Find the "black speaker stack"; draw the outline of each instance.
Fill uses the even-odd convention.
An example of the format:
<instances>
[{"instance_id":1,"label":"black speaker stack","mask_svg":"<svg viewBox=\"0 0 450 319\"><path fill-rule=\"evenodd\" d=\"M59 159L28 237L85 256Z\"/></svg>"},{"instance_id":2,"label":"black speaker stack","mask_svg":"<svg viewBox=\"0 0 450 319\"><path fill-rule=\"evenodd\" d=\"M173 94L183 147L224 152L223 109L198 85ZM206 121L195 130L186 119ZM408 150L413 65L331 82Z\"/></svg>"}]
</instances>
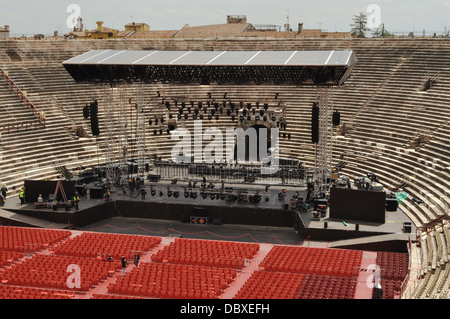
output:
<instances>
[{"instance_id":1,"label":"black speaker stack","mask_svg":"<svg viewBox=\"0 0 450 319\"><path fill-rule=\"evenodd\" d=\"M312 112L312 143L316 144L319 143L319 120L320 110L318 104L319 103L313 103Z\"/></svg>"},{"instance_id":2,"label":"black speaker stack","mask_svg":"<svg viewBox=\"0 0 450 319\"><path fill-rule=\"evenodd\" d=\"M95 101L90 104L90 110L91 124L91 128L93 136L99 136L100 134L99 124L98 111L98 103L99 102Z\"/></svg>"}]
</instances>

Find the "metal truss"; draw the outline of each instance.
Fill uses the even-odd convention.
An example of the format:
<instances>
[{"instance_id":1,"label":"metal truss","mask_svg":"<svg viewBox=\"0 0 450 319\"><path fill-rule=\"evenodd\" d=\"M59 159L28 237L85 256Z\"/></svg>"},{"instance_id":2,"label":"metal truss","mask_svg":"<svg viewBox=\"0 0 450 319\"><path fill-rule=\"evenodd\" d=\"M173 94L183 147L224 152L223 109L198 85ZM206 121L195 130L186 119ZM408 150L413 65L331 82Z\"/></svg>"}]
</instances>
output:
<instances>
[{"instance_id":1,"label":"metal truss","mask_svg":"<svg viewBox=\"0 0 450 319\"><path fill-rule=\"evenodd\" d=\"M137 157L138 175L142 177L145 173L145 157L146 153L145 132L145 115L144 110L146 101L145 97L143 83L136 84L136 131L135 135L136 137Z\"/></svg>"},{"instance_id":2,"label":"metal truss","mask_svg":"<svg viewBox=\"0 0 450 319\"><path fill-rule=\"evenodd\" d=\"M327 191L327 180L331 177L332 145L332 125L333 103L333 88L323 87L317 87L316 92L316 101L319 107L319 141L316 145L315 160L314 173L315 191L319 193Z\"/></svg>"}]
</instances>

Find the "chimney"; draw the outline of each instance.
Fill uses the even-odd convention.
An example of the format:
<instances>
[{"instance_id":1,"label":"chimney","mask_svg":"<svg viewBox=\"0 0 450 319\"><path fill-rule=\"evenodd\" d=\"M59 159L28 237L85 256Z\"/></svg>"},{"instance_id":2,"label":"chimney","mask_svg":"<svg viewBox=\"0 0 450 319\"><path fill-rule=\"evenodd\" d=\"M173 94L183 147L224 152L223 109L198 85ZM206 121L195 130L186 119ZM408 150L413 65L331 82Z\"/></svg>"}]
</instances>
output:
<instances>
[{"instance_id":1,"label":"chimney","mask_svg":"<svg viewBox=\"0 0 450 319\"><path fill-rule=\"evenodd\" d=\"M303 30L303 23L299 23L298 26L298 34L300 34Z\"/></svg>"},{"instance_id":2,"label":"chimney","mask_svg":"<svg viewBox=\"0 0 450 319\"><path fill-rule=\"evenodd\" d=\"M102 31L103 27L102 26L104 22L103 21L100 21L96 22L97 26L97 30L100 31Z\"/></svg>"}]
</instances>

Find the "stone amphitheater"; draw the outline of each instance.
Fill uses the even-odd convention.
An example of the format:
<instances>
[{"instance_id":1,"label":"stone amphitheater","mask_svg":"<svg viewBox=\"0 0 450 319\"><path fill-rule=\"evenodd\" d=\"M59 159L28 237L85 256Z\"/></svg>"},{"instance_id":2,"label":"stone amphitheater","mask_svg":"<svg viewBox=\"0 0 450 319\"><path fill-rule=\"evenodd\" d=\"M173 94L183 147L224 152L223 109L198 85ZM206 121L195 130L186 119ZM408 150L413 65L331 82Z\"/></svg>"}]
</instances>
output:
<instances>
[{"instance_id":1,"label":"stone amphitheater","mask_svg":"<svg viewBox=\"0 0 450 319\"><path fill-rule=\"evenodd\" d=\"M4 79L0 79L0 107L3 113L1 118L0 165L1 183L7 184L13 197L12 187L19 189L25 180L54 179L61 175L60 167L71 168L94 165L105 160L104 136L92 137L90 125L83 116L83 106L94 99L102 99L103 87L75 83L61 63L90 50L102 49L133 50L325 50L352 49L359 61L345 86L333 90L333 107L341 112L342 120L340 127L334 127L333 142L334 164L349 176L361 176L374 170L385 187L402 188L410 197L423 201L420 205L410 200L403 201L399 207L411 220L418 229L411 254L412 263L409 283L403 292L403 298L449 298L450 240L448 220L450 196L450 40L437 38L407 39L228 39L186 39L43 41L0 41L0 67L41 114L45 114L45 126L38 122L28 128L10 124L21 122L36 122L36 116ZM201 99L211 92L213 96L230 95L243 101L270 100L278 93L287 106L287 121L292 138L281 140L280 156L298 158L308 167L314 166L314 147L310 142L311 105L316 100L316 90L311 87L214 85L210 87L171 85L163 86L145 86L146 94L155 95L163 89L165 95L193 100ZM148 126L147 149L152 152L147 156L156 156L168 159L174 142L167 135L155 136ZM208 125L224 128L234 126L233 122L224 117ZM116 118L118 114L105 114L100 100L100 130L104 131L105 116ZM129 107L126 115L132 117L136 110ZM87 133L83 138L76 133L80 128ZM186 127L194 125L186 120Z\"/></svg>"}]
</instances>

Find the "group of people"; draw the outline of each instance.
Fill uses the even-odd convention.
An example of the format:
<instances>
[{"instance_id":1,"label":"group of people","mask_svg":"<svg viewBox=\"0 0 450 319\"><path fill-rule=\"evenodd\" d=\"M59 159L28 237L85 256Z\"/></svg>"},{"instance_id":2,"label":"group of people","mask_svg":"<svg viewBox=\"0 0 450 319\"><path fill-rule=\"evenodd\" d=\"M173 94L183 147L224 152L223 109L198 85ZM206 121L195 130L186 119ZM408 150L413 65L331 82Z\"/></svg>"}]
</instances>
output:
<instances>
[{"instance_id":1,"label":"group of people","mask_svg":"<svg viewBox=\"0 0 450 319\"><path fill-rule=\"evenodd\" d=\"M144 186L144 179L138 176L139 177L130 178L128 182L130 193L133 193L135 189L138 193Z\"/></svg>"},{"instance_id":2,"label":"group of people","mask_svg":"<svg viewBox=\"0 0 450 319\"><path fill-rule=\"evenodd\" d=\"M124 257L126 256L122 256L120 260L121 262L121 264L123 276L125 276L128 265L128 260ZM110 255L109 254L107 258L105 254L98 254L97 259L101 261L113 262L114 260L112 256ZM135 267L139 267L140 257L140 256L139 252L136 252L134 256L134 263Z\"/></svg>"}]
</instances>

